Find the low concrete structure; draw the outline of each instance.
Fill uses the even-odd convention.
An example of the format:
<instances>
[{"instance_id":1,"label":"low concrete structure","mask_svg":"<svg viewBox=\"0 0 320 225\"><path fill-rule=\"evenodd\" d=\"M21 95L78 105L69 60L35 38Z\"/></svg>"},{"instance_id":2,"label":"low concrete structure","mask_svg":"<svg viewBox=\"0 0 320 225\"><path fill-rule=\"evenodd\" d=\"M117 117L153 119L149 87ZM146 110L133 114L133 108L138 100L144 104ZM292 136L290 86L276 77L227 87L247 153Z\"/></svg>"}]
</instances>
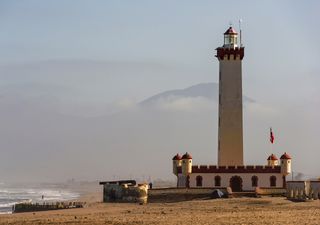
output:
<instances>
[{"instance_id":1,"label":"low concrete structure","mask_svg":"<svg viewBox=\"0 0 320 225\"><path fill-rule=\"evenodd\" d=\"M288 199L297 200L301 200L312 199L316 200L319 199L320 191L320 181L288 181L287 184L287 190L286 188L287 193L287 197Z\"/></svg>"},{"instance_id":2,"label":"low concrete structure","mask_svg":"<svg viewBox=\"0 0 320 225\"><path fill-rule=\"evenodd\" d=\"M136 185L136 181L132 180L123 180L121 181L109 181L101 182L98 184L103 185L103 202L130 202L147 203L148 193L148 185L146 184L140 184Z\"/></svg>"}]
</instances>

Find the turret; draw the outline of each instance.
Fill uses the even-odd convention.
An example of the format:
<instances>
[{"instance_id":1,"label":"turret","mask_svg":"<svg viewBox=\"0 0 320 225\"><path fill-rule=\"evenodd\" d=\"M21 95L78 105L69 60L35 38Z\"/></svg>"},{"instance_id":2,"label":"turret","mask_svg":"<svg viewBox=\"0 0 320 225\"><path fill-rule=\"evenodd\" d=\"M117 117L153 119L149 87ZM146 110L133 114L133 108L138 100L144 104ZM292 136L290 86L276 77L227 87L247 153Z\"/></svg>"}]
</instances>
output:
<instances>
[{"instance_id":1,"label":"turret","mask_svg":"<svg viewBox=\"0 0 320 225\"><path fill-rule=\"evenodd\" d=\"M182 174L185 176L187 176L192 173L192 156L188 153L186 152L182 157Z\"/></svg>"},{"instance_id":2,"label":"turret","mask_svg":"<svg viewBox=\"0 0 320 225\"><path fill-rule=\"evenodd\" d=\"M178 173L178 167L181 166L182 160L181 156L177 153L172 159L173 165L173 175L174 173L177 177Z\"/></svg>"},{"instance_id":3,"label":"turret","mask_svg":"<svg viewBox=\"0 0 320 225\"><path fill-rule=\"evenodd\" d=\"M291 173L291 158L286 152L280 157L281 167L281 171L282 175L286 176L287 175Z\"/></svg>"},{"instance_id":4,"label":"turret","mask_svg":"<svg viewBox=\"0 0 320 225\"><path fill-rule=\"evenodd\" d=\"M267 162L268 160L268 166L277 166L278 164L278 157L277 159L276 155L272 154L268 157Z\"/></svg>"}]
</instances>

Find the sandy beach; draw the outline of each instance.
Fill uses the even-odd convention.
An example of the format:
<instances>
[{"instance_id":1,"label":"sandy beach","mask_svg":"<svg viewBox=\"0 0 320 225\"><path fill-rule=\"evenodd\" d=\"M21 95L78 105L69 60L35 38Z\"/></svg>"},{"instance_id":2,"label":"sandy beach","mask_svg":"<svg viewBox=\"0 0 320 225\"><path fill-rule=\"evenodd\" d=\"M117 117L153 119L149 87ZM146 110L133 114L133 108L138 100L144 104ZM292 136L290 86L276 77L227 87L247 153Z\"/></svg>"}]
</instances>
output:
<instances>
[{"instance_id":1,"label":"sandy beach","mask_svg":"<svg viewBox=\"0 0 320 225\"><path fill-rule=\"evenodd\" d=\"M168 203L164 202L150 203L143 205L132 203L102 203L102 197L101 190L97 190L84 196L80 199L87 202L87 207L80 209L72 209L42 212L23 213L8 215L0 215L0 225L9 224L25 224L29 225L40 224L86 224L90 225L101 224L123 225L140 224L152 225L153 224L173 224L243 224L319 224L320 220L320 201L300 202L296 203L289 201L282 197L242 198L216 199L184 201Z\"/></svg>"}]
</instances>

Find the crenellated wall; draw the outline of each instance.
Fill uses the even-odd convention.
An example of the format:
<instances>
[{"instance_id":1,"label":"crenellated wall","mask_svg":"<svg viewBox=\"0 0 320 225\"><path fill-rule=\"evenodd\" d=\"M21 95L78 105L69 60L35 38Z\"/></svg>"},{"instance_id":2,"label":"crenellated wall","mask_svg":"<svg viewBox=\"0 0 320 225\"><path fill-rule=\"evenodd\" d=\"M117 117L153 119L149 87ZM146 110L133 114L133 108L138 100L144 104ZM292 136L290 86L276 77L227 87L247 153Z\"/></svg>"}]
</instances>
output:
<instances>
[{"instance_id":1,"label":"crenellated wall","mask_svg":"<svg viewBox=\"0 0 320 225\"><path fill-rule=\"evenodd\" d=\"M228 48L219 47L219 48L215 49L217 50L217 54L216 56L219 60L223 60L227 59L229 60L231 59L229 58L234 59L238 58L242 60L244 56L244 47Z\"/></svg>"},{"instance_id":2,"label":"crenellated wall","mask_svg":"<svg viewBox=\"0 0 320 225\"><path fill-rule=\"evenodd\" d=\"M238 166L226 166L206 165L193 165L192 168L192 173L281 173L281 166L273 166L275 167L269 166L260 165L254 166L256 165ZM181 167L177 167L178 173L182 173Z\"/></svg>"}]
</instances>

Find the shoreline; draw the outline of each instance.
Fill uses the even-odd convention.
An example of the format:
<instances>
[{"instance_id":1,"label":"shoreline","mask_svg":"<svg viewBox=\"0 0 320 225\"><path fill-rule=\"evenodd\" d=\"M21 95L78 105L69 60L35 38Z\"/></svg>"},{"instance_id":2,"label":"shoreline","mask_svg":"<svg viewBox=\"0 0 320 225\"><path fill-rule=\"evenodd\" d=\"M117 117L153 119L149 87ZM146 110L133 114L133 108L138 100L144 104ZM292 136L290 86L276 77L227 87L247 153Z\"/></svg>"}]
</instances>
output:
<instances>
[{"instance_id":1,"label":"shoreline","mask_svg":"<svg viewBox=\"0 0 320 225\"><path fill-rule=\"evenodd\" d=\"M66 203L73 202L83 202L90 201L93 194L89 193L99 193L96 182L77 182L73 183L46 184L42 186L41 184L27 186L26 188L20 188L20 186L8 186L2 188L7 195L2 196L2 206L0 209L0 215L4 215L13 214L12 210L13 204L17 204L21 203L30 202L34 204L38 203L43 204L47 203L48 204L60 202Z\"/></svg>"}]
</instances>

